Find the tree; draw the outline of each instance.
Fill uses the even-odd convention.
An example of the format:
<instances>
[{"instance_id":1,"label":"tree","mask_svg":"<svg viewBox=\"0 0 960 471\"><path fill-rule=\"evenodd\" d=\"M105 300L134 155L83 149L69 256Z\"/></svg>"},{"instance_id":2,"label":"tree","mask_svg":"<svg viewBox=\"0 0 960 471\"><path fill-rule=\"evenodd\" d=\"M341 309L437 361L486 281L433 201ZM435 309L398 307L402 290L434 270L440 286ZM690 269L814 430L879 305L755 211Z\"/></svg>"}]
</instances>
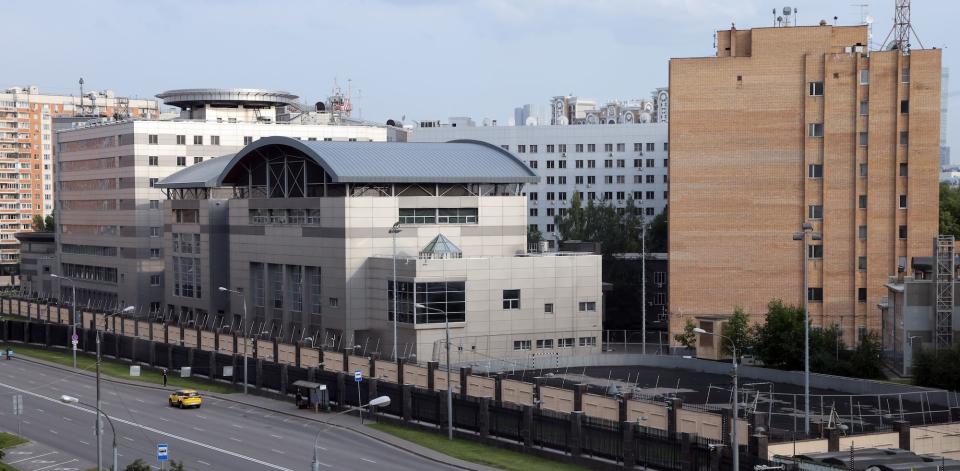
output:
<instances>
[{"instance_id":1,"label":"tree","mask_svg":"<svg viewBox=\"0 0 960 471\"><path fill-rule=\"evenodd\" d=\"M732 355L731 341L736 348L738 359L743 356L746 350L752 347L753 341L753 337L749 323L749 316L744 312L742 308L737 307L722 328L722 335L730 340L721 342L723 353Z\"/></svg>"},{"instance_id":2,"label":"tree","mask_svg":"<svg viewBox=\"0 0 960 471\"><path fill-rule=\"evenodd\" d=\"M45 224L43 216L39 215L33 215L32 226L33 230L37 232L41 232L45 230Z\"/></svg>"},{"instance_id":3,"label":"tree","mask_svg":"<svg viewBox=\"0 0 960 471\"><path fill-rule=\"evenodd\" d=\"M663 212L653 217L648 225L646 235L646 251L652 253L666 253L668 250L668 208L665 208Z\"/></svg>"},{"instance_id":4,"label":"tree","mask_svg":"<svg viewBox=\"0 0 960 471\"><path fill-rule=\"evenodd\" d=\"M780 299L774 299L768 305L768 311L765 323L755 329L755 350L760 360L767 366L780 369L793 370L800 370L803 366L804 350L804 336L803 332L804 316L803 309L790 305L784 305Z\"/></svg>"},{"instance_id":5,"label":"tree","mask_svg":"<svg viewBox=\"0 0 960 471\"><path fill-rule=\"evenodd\" d=\"M138 458L133 462L129 464L125 467L125 471L149 471L151 470L150 466L141 459Z\"/></svg>"},{"instance_id":6,"label":"tree","mask_svg":"<svg viewBox=\"0 0 960 471\"><path fill-rule=\"evenodd\" d=\"M182 461L179 462L171 460L170 462L169 469L171 471L185 471L185 469L184 465Z\"/></svg>"},{"instance_id":7,"label":"tree","mask_svg":"<svg viewBox=\"0 0 960 471\"><path fill-rule=\"evenodd\" d=\"M49 215L45 217L44 224L44 230L47 232L52 232L56 230L55 221L55 211Z\"/></svg>"},{"instance_id":8,"label":"tree","mask_svg":"<svg viewBox=\"0 0 960 471\"><path fill-rule=\"evenodd\" d=\"M539 244L543 239L543 235L536 226L529 228L527 232L527 241L528 245Z\"/></svg>"},{"instance_id":9,"label":"tree","mask_svg":"<svg viewBox=\"0 0 960 471\"><path fill-rule=\"evenodd\" d=\"M953 235L955 238L960 239L960 186L951 185L947 183L940 183L939 192L939 233L945 235Z\"/></svg>"},{"instance_id":10,"label":"tree","mask_svg":"<svg viewBox=\"0 0 960 471\"><path fill-rule=\"evenodd\" d=\"M613 253L641 252L640 234L644 223L643 216L639 215L633 199L628 197L623 208L614 207L608 200L596 205L591 199L584 207L578 193L574 191L570 208L554 218L561 240L574 240L600 242L602 254L608 259Z\"/></svg>"},{"instance_id":11,"label":"tree","mask_svg":"<svg viewBox=\"0 0 960 471\"><path fill-rule=\"evenodd\" d=\"M683 331L680 332L674 335L674 340L678 343L687 348L696 348L696 338L697 334L693 331L696 327L695 323L691 319L687 318Z\"/></svg>"},{"instance_id":12,"label":"tree","mask_svg":"<svg viewBox=\"0 0 960 471\"><path fill-rule=\"evenodd\" d=\"M960 361L960 343L954 343L953 348L935 350L931 349L925 349L913 354L913 383L920 386L933 387L955 391L960 391L960 368L956 368Z\"/></svg>"}]
</instances>

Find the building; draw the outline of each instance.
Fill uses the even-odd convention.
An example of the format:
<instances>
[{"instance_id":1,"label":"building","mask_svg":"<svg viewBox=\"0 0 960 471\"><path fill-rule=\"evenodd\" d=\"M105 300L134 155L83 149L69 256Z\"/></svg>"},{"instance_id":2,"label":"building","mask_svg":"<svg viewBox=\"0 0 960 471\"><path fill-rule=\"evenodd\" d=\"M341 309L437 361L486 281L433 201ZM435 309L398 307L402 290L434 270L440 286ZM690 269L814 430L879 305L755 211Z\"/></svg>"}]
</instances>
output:
<instances>
[{"instance_id":1,"label":"building","mask_svg":"<svg viewBox=\"0 0 960 471\"><path fill-rule=\"evenodd\" d=\"M118 97L110 90L72 96L42 94L37 86L12 87L0 92L0 169L4 170L0 177L0 274L16 274L19 256L16 233L31 230L34 216L48 216L54 209L54 182L53 169L56 158L55 134L53 120L58 118L79 116L86 120L110 116L125 116L151 118L158 115L157 101Z\"/></svg>"},{"instance_id":2,"label":"building","mask_svg":"<svg viewBox=\"0 0 960 471\"><path fill-rule=\"evenodd\" d=\"M715 57L671 59L670 66L670 150L671 174L669 241L671 332L679 331L691 316L729 316L738 305L759 322L772 298L801 306L806 295L813 326L839 326L848 345L854 345L858 336L881 328L880 302L887 296L886 280L917 255L927 254L938 224L938 195L941 50L868 51L868 26L832 26L822 21L820 26L718 30ZM822 240L809 235L799 242L792 238L807 223ZM804 273L810 283L804 293Z\"/></svg>"},{"instance_id":3,"label":"building","mask_svg":"<svg viewBox=\"0 0 960 471\"><path fill-rule=\"evenodd\" d=\"M558 238L554 217L566 211L576 191L582 201L609 202L623 209L631 197L648 218L661 213L666 206L668 195L668 157L667 122L658 112L667 108L668 96L665 90L658 90L650 100L626 103L614 102L598 108L594 102L573 97L556 97L550 107L557 112L550 125L501 126L443 125L431 120L428 127L419 126L413 129L407 138L412 142L446 142L461 139L476 140L496 145L515 154L541 177L539 183L527 185L529 225L538 230L552 246Z\"/></svg>"},{"instance_id":4,"label":"building","mask_svg":"<svg viewBox=\"0 0 960 471\"><path fill-rule=\"evenodd\" d=\"M20 244L20 290L31 295L38 295L42 293L53 293L51 274L56 261L55 255L56 251L55 236L54 232L37 232L32 231L16 233L16 237Z\"/></svg>"},{"instance_id":5,"label":"building","mask_svg":"<svg viewBox=\"0 0 960 471\"><path fill-rule=\"evenodd\" d=\"M646 328L648 332L667 331L669 297L668 268L669 258L667 253L647 253L645 263L640 253L616 253L608 263L606 281L612 285L605 297L604 326L606 330L627 330L636 332L642 330L641 304L646 301ZM663 336L651 333L647 341L651 343ZM638 342L640 337L636 335L634 340Z\"/></svg>"},{"instance_id":6,"label":"building","mask_svg":"<svg viewBox=\"0 0 960 471\"><path fill-rule=\"evenodd\" d=\"M58 136L59 154L58 166L57 235L58 274L76 279L78 302L102 306L136 306L140 312L161 312L164 295L164 266L162 192L154 186L159 180L176 172L218 157L235 153L249 143L266 136L287 136L306 140L385 141L388 133L383 127L351 123L338 112L302 110L294 95L284 92L242 89L192 89L170 91L157 95L182 110L179 118L168 120L132 119L89 124L61 131ZM69 283L55 283L55 288L65 300L71 295ZM280 120L283 115L294 116L288 120Z\"/></svg>"},{"instance_id":7,"label":"building","mask_svg":"<svg viewBox=\"0 0 960 471\"><path fill-rule=\"evenodd\" d=\"M339 348L358 345L387 357L393 352L393 314L399 319L398 355L429 359L444 333L445 314L450 316L451 337L473 343L470 353L492 352L508 356L561 351L596 351L601 329L601 257L587 253L527 253L526 202L522 188L538 179L520 160L500 148L479 142L435 143L313 142L275 136L256 141L229 157L215 159L173 174L156 185L166 191L164 242L167 311L181 322L248 331L289 341L309 341ZM393 266L396 259L397 294L394 300ZM219 290L223 286L237 293Z\"/></svg>"}]
</instances>

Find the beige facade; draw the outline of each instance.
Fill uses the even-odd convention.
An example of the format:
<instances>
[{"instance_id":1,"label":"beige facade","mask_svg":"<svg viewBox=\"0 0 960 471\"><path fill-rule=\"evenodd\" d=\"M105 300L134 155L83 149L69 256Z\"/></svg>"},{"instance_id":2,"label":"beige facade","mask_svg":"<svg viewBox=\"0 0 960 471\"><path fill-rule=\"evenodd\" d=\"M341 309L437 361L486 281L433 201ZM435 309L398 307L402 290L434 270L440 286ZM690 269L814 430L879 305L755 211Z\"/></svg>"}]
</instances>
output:
<instances>
[{"instance_id":1,"label":"beige facade","mask_svg":"<svg viewBox=\"0 0 960 471\"><path fill-rule=\"evenodd\" d=\"M941 50L868 51L867 26L839 27L824 25L811 27L760 28L718 31L716 57L672 59L670 65L671 116L670 269L671 331L678 331L690 317L728 315L739 305L758 322L772 298L800 306L806 294L809 298L813 326L839 326L849 344L859 332L880 331L880 304L886 295L884 283L914 256L925 255L937 230ZM804 223L811 223L823 241L795 241L792 237ZM809 250L809 293L803 293L803 250Z\"/></svg>"}]
</instances>

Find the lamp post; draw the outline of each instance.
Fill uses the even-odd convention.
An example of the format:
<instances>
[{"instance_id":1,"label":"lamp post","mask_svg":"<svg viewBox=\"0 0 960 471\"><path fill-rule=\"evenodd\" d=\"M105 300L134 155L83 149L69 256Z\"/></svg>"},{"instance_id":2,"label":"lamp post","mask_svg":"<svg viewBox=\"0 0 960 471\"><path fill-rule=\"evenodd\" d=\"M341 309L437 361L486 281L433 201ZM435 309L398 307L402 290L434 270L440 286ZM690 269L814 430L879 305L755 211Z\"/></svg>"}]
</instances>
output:
<instances>
[{"instance_id":1,"label":"lamp post","mask_svg":"<svg viewBox=\"0 0 960 471\"><path fill-rule=\"evenodd\" d=\"M96 451L98 470L102 469L101 434L101 423L100 419L101 411L101 398L100 389L101 381L101 329L95 329L96 359L96 404L95 409L97 409L96 428ZM118 312L119 313L132 312L136 308L133 306L129 306ZM116 454L115 433L114 435L114 450L115 454L114 459L114 469L116 469ZM104 320L108 319L105 315Z\"/></svg>"},{"instance_id":2,"label":"lamp post","mask_svg":"<svg viewBox=\"0 0 960 471\"><path fill-rule=\"evenodd\" d=\"M809 292L807 271L808 273L809 250L806 242L808 234L811 240L822 240L821 234L813 231L813 225L810 223L802 223L801 230L793 235L793 240L802 242L803 258L803 297L804 319L804 428L805 436L809 436L810 418L810 400L809 383L810 365L809 342Z\"/></svg>"},{"instance_id":3,"label":"lamp post","mask_svg":"<svg viewBox=\"0 0 960 471\"><path fill-rule=\"evenodd\" d=\"M243 366L244 370L243 379L243 393L247 395L248 387L248 383L247 379L248 371L248 363L247 346L249 334L249 327L247 327L247 332L242 335L244 335L243 350ZM247 311L245 295L241 292L221 286L217 289L222 292L227 292L241 296L243 309L243 318L242 322L244 326L247 325Z\"/></svg>"},{"instance_id":4,"label":"lamp post","mask_svg":"<svg viewBox=\"0 0 960 471\"><path fill-rule=\"evenodd\" d=\"M439 312L443 314L445 319L446 358L446 365L447 369L446 378L447 400L448 440L453 440L453 425L452 398L450 358L450 344L449 317L447 312L436 308L432 308L420 303L416 303L414 307L430 311Z\"/></svg>"},{"instance_id":5,"label":"lamp post","mask_svg":"<svg viewBox=\"0 0 960 471\"><path fill-rule=\"evenodd\" d=\"M97 434L98 439L97 456L97 468L98 470L102 469L99 441L100 433L99 428L99 416L102 415L107 418L108 423L111 427L113 435L112 449L113 453L113 465L112 470L118 470L117 435L114 425L108 415L102 411L99 407L94 406L80 402L78 398L66 395L62 395L60 398L60 402L67 404L80 404L95 409L98 415Z\"/></svg>"},{"instance_id":6,"label":"lamp post","mask_svg":"<svg viewBox=\"0 0 960 471\"><path fill-rule=\"evenodd\" d=\"M334 415L334 416L343 414L358 410L362 411L364 408L371 407L388 406L391 402L391 398L387 396L380 396L373 399L367 404L349 408ZM311 471L320 471L320 464L318 460L319 439L321 434L331 428L331 426L328 422L327 426L319 430L315 438L315 442L313 452L313 460L311 464Z\"/></svg>"},{"instance_id":7,"label":"lamp post","mask_svg":"<svg viewBox=\"0 0 960 471\"><path fill-rule=\"evenodd\" d=\"M393 225L389 232L392 236L393 258L392 262L393 268L392 278L393 290L393 360L396 361L398 352L397 350L398 304L397 267L397 235L401 230L399 220L393 224Z\"/></svg>"},{"instance_id":8,"label":"lamp post","mask_svg":"<svg viewBox=\"0 0 960 471\"><path fill-rule=\"evenodd\" d=\"M737 420L738 418L738 360L736 344L729 337L716 333L710 332L698 327L693 329L693 332L719 337L728 341L730 344L733 355L732 363L733 365L733 393L732 414L733 418L731 426L731 439L732 449L733 469L739 471L739 451L738 428Z\"/></svg>"},{"instance_id":9,"label":"lamp post","mask_svg":"<svg viewBox=\"0 0 960 471\"><path fill-rule=\"evenodd\" d=\"M76 288L75 281L70 278L55 274L51 274L51 278L55 278L69 282L72 288L72 294L71 303L72 307L71 320L71 339L76 337L76 326L77 322L76 315ZM73 346L72 351L73 368L76 369L77 367L76 346Z\"/></svg>"}]
</instances>

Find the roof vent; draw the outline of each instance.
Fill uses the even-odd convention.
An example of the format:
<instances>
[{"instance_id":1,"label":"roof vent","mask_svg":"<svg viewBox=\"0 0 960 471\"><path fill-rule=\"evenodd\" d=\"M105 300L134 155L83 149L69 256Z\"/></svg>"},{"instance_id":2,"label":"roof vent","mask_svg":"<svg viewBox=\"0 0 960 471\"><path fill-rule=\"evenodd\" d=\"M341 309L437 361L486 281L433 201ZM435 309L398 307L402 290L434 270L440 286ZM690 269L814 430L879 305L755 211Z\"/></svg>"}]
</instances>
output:
<instances>
[{"instance_id":1,"label":"roof vent","mask_svg":"<svg viewBox=\"0 0 960 471\"><path fill-rule=\"evenodd\" d=\"M419 252L419 259L457 259L462 258L462 251L454 244L442 234L439 234Z\"/></svg>"}]
</instances>

